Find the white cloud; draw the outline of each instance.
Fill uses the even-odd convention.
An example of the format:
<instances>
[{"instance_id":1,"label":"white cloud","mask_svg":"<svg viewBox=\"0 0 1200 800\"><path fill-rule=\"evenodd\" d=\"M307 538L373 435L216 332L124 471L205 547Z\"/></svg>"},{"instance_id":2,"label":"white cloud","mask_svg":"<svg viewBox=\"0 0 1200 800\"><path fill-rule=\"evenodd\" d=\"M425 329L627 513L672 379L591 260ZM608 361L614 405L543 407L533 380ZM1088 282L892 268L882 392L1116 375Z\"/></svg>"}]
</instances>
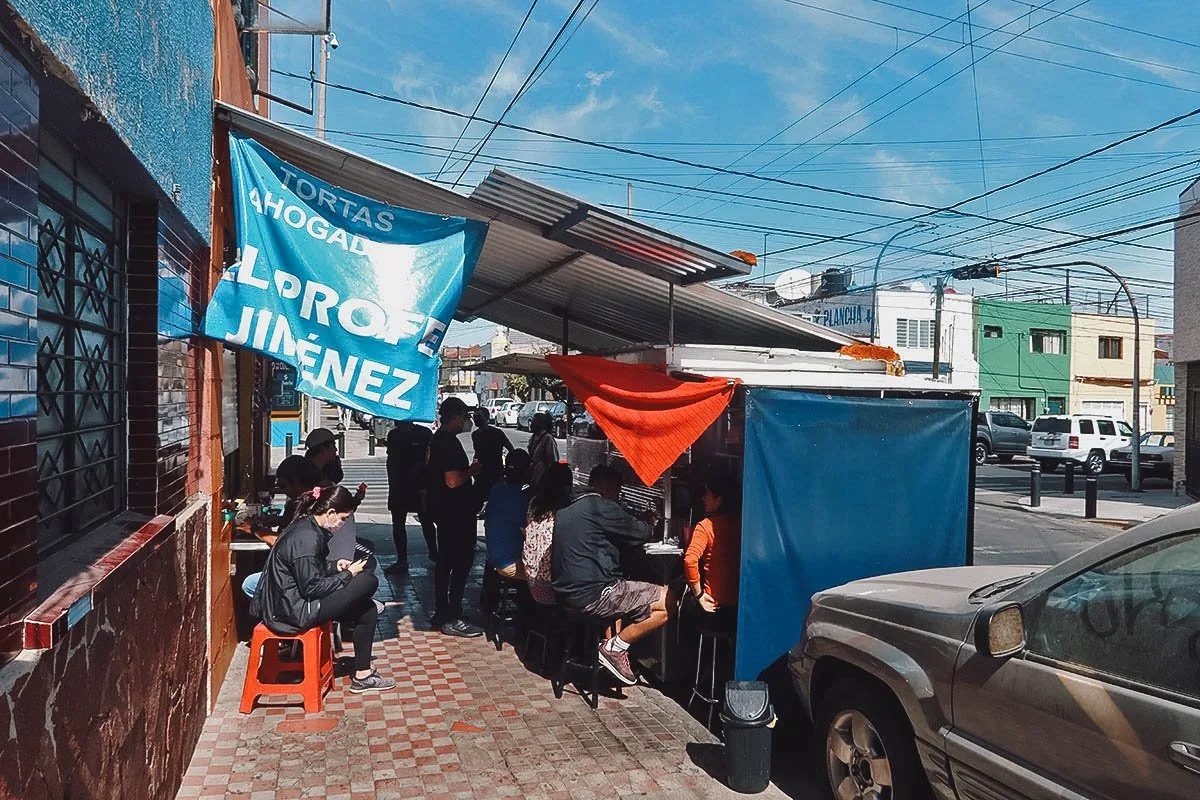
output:
<instances>
[{"instance_id":1,"label":"white cloud","mask_svg":"<svg viewBox=\"0 0 1200 800\"><path fill-rule=\"evenodd\" d=\"M590 85L595 88L599 87L614 75L614 70L608 70L603 72L591 71L587 71L584 76Z\"/></svg>"}]
</instances>

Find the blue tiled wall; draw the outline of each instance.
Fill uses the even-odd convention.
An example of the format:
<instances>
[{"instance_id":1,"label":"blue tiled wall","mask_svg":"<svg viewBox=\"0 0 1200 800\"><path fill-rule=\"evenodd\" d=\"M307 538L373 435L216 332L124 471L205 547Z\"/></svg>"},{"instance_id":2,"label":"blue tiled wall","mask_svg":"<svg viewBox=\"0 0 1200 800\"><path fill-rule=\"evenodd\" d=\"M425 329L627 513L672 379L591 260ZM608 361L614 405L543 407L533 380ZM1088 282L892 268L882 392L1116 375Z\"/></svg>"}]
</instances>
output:
<instances>
[{"instance_id":1,"label":"blue tiled wall","mask_svg":"<svg viewBox=\"0 0 1200 800\"><path fill-rule=\"evenodd\" d=\"M20 61L0 47L0 132L0 162L0 420L17 417L31 417L36 414L37 364L37 289L36 266L37 187L38 90L36 81Z\"/></svg>"},{"instance_id":2,"label":"blue tiled wall","mask_svg":"<svg viewBox=\"0 0 1200 800\"><path fill-rule=\"evenodd\" d=\"M10 0L10 4L62 64L71 70L83 92L169 196L177 183L183 192L178 205L190 224L207 239L210 232L210 206L214 36L213 19L209 0L125 0L82 4L75 0Z\"/></svg>"}]
</instances>

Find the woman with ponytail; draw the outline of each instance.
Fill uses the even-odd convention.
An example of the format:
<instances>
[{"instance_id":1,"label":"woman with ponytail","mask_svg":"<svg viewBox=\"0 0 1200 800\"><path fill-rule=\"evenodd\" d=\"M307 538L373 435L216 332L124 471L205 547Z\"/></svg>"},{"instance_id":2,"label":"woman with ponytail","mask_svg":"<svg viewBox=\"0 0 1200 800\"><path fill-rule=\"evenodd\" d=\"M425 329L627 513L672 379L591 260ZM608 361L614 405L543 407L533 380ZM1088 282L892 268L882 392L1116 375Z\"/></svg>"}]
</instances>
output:
<instances>
[{"instance_id":1,"label":"woman with ponytail","mask_svg":"<svg viewBox=\"0 0 1200 800\"><path fill-rule=\"evenodd\" d=\"M380 606L372 599L379 583L373 572L364 570L368 559L329 563L329 538L342 526L358 505L358 498L342 486L317 486L299 497L294 521L278 539L271 552L250 608L276 634L293 634L330 621L338 621L354 627L353 637L355 673L349 689L354 693L389 690L395 686L395 681L381 676L371 668L372 645Z\"/></svg>"}]
</instances>

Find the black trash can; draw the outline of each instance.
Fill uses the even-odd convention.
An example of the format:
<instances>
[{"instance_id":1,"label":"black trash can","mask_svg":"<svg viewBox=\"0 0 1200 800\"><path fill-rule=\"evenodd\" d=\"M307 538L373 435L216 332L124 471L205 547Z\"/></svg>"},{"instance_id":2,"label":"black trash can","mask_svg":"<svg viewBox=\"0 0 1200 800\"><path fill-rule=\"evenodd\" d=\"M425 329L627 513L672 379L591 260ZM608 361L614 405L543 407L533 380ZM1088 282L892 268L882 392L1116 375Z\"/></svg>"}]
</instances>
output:
<instances>
[{"instance_id":1,"label":"black trash can","mask_svg":"<svg viewBox=\"0 0 1200 800\"><path fill-rule=\"evenodd\" d=\"M728 681L725 687L725 699L721 717L723 725L728 784L735 791L748 794L761 792L769 786L771 762L771 740L775 717L766 682Z\"/></svg>"}]
</instances>

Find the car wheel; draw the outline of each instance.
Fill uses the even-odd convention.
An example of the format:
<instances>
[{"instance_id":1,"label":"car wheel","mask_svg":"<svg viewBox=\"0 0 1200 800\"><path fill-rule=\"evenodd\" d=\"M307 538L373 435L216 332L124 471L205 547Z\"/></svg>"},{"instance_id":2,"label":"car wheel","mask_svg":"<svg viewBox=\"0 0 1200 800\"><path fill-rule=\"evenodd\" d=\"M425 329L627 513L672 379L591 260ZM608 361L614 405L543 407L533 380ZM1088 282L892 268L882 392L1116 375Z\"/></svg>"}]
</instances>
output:
<instances>
[{"instance_id":1,"label":"car wheel","mask_svg":"<svg viewBox=\"0 0 1200 800\"><path fill-rule=\"evenodd\" d=\"M1040 460L1039 463L1041 471L1046 474L1050 474L1056 472L1059 466L1059 462L1050 460Z\"/></svg>"},{"instance_id":2,"label":"car wheel","mask_svg":"<svg viewBox=\"0 0 1200 800\"><path fill-rule=\"evenodd\" d=\"M1012 463L1014 456L1013 454L1003 454L996 457L1000 463Z\"/></svg>"},{"instance_id":3,"label":"car wheel","mask_svg":"<svg viewBox=\"0 0 1200 800\"><path fill-rule=\"evenodd\" d=\"M826 772L833 797L837 800L855 800L859 798L888 798L892 800L914 800L926 797L929 790L916 749L913 731L902 709L894 698L866 683L851 679L836 681L821 701L818 732L823 746Z\"/></svg>"},{"instance_id":4,"label":"car wheel","mask_svg":"<svg viewBox=\"0 0 1200 800\"><path fill-rule=\"evenodd\" d=\"M1105 459L1103 453L1099 451L1091 451L1084 463L1085 468L1090 475L1098 476L1103 472L1105 465Z\"/></svg>"},{"instance_id":5,"label":"car wheel","mask_svg":"<svg viewBox=\"0 0 1200 800\"><path fill-rule=\"evenodd\" d=\"M986 461L988 454L988 449L986 443L981 440L976 440L974 447L974 460L977 465L983 465Z\"/></svg>"}]
</instances>

